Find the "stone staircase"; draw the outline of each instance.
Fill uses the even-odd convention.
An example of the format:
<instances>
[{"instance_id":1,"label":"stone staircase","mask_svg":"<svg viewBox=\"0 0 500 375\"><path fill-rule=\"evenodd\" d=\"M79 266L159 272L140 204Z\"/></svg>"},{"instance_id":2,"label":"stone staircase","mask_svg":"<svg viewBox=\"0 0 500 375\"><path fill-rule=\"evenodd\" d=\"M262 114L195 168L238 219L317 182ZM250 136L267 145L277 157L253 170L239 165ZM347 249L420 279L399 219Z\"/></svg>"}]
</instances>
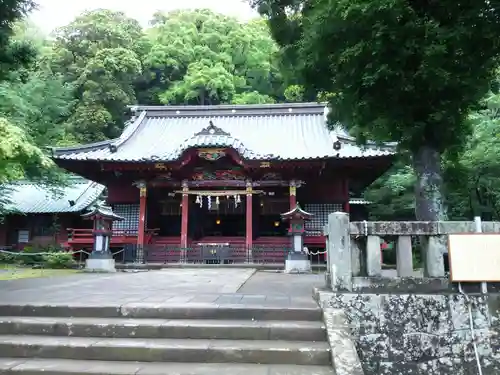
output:
<instances>
[{"instance_id":1,"label":"stone staircase","mask_svg":"<svg viewBox=\"0 0 500 375\"><path fill-rule=\"evenodd\" d=\"M0 373L24 375L53 374L165 375L334 375L330 364L330 349L326 339L326 331L321 319L321 310L317 308L292 308L235 306L151 306L134 304L136 306L43 306L9 305L0 306Z\"/></svg>"}]
</instances>

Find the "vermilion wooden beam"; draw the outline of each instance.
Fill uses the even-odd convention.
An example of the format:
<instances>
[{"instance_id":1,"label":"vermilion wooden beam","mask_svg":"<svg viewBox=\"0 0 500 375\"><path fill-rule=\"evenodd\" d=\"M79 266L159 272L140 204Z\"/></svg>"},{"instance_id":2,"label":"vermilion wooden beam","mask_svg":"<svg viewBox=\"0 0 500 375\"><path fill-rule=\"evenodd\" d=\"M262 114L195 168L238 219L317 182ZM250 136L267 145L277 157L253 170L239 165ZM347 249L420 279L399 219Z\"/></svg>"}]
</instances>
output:
<instances>
[{"instance_id":1,"label":"vermilion wooden beam","mask_svg":"<svg viewBox=\"0 0 500 375\"><path fill-rule=\"evenodd\" d=\"M138 187L139 187L140 196L139 207L139 216L138 231L138 235L137 240L138 250L142 250L144 246L145 242L145 224L147 196L147 188L145 183L140 183Z\"/></svg>"},{"instance_id":2,"label":"vermilion wooden beam","mask_svg":"<svg viewBox=\"0 0 500 375\"><path fill-rule=\"evenodd\" d=\"M246 230L245 243L248 253L250 259L251 254L251 250L253 243L253 222L252 217L253 219L252 189L252 185L251 181L247 181L246 186Z\"/></svg>"},{"instance_id":3,"label":"vermilion wooden beam","mask_svg":"<svg viewBox=\"0 0 500 375\"><path fill-rule=\"evenodd\" d=\"M188 218L189 210L188 212L189 204L189 197L188 193L189 189L186 181L182 181L182 199L181 222L181 248L188 248Z\"/></svg>"}]
</instances>

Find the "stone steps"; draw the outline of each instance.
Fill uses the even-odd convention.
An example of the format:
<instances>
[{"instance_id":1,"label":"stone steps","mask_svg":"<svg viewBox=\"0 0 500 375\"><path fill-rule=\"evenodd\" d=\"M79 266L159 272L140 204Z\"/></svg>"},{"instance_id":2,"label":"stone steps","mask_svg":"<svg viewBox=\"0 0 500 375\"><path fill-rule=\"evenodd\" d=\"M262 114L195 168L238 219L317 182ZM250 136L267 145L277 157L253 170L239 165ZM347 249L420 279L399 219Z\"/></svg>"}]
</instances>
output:
<instances>
[{"instance_id":1,"label":"stone steps","mask_svg":"<svg viewBox=\"0 0 500 375\"><path fill-rule=\"evenodd\" d=\"M229 374L334 375L330 367L331 351L326 339L326 331L321 319L321 309L307 308L198 305L172 306L130 304L119 306L86 306L80 305L0 306L0 373L28 375L45 373L54 374L180 374L185 375L212 374Z\"/></svg>"},{"instance_id":2,"label":"stone steps","mask_svg":"<svg viewBox=\"0 0 500 375\"><path fill-rule=\"evenodd\" d=\"M2 356L28 358L36 357L41 358L52 358L94 360L155 362L166 361L217 363L249 363L272 364L317 365L328 365L330 361L329 345L325 342L308 342L265 340L223 340L167 339L141 339L131 338L125 339L111 338L101 339L85 337L58 337L15 335L0 335L0 352Z\"/></svg>"},{"instance_id":3,"label":"stone steps","mask_svg":"<svg viewBox=\"0 0 500 375\"><path fill-rule=\"evenodd\" d=\"M179 306L152 304L130 303L131 304L105 306L101 305L82 305L78 304L58 305L0 305L0 316L51 317L88 317L111 318L124 317L128 318L169 319L200 319L223 320L249 320L312 321L322 321L322 311L319 307L315 308L308 307L300 308L279 307L228 305L221 306L208 304L180 305Z\"/></svg>"},{"instance_id":4,"label":"stone steps","mask_svg":"<svg viewBox=\"0 0 500 375\"><path fill-rule=\"evenodd\" d=\"M32 359L28 360L13 358L0 358L0 373L8 375L91 375L204 375L328 375L334 374L330 366L268 365L246 364L210 364L176 363L151 363L129 362L97 361L68 360L56 359Z\"/></svg>"},{"instance_id":5,"label":"stone steps","mask_svg":"<svg viewBox=\"0 0 500 375\"><path fill-rule=\"evenodd\" d=\"M325 335L325 328L322 322L306 321L269 321L247 320L210 320L188 319L137 319L115 318L100 318L97 323L95 318L27 317L7 317L0 317L0 334L9 335L17 334L22 335L75 336L85 337L136 338L210 339L255 340L315 341L324 341Z\"/></svg>"}]
</instances>

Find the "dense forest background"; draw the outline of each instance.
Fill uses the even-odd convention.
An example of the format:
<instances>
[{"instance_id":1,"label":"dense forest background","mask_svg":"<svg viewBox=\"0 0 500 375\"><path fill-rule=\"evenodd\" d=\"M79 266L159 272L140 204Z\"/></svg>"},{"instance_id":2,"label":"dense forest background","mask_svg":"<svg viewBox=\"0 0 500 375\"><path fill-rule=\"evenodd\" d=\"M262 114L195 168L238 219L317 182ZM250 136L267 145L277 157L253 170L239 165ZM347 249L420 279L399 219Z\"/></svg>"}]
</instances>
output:
<instances>
[{"instance_id":1,"label":"dense forest background","mask_svg":"<svg viewBox=\"0 0 500 375\"><path fill-rule=\"evenodd\" d=\"M64 175L50 162L46 147L93 142L119 135L127 118L126 106L135 103L155 105L164 104L212 104L231 103L244 104L309 101L317 97L306 97L292 66L287 65L264 20L254 20L247 23L206 10L172 12L155 14L148 28L142 28L138 22L122 13L102 9L84 13L49 36L45 36L33 25L26 21L16 22L8 47L15 52L7 63L1 59L0 92L0 183L26 177L54 184L64 183ZM500 220L500 135L499 131L500 99L498 82L492 82L489 94L483 99L480 109L470 114L469 118L473 131L458 155L443 158L446 203L451 220L468 219L479 213L485 219ZM371 214L376 219L414 218L414 174L407 156L401 155L394 167L366 192L366 198L373 202ZM21 65L17 63L15 56L21 50L26 58Z\"/></svg>"}]
</instances>

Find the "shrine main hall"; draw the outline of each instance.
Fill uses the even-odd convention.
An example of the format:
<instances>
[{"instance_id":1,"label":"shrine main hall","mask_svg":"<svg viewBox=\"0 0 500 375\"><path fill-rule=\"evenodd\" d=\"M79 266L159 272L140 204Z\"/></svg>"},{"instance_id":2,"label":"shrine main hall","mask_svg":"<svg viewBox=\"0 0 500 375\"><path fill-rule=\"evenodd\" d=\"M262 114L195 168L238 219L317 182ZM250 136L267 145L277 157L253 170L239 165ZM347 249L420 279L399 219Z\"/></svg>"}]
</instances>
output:
<instances>
[{"instance_id":1,"label":"shrine main hall","mask_svg":"<svg viewBox=\"0 0 500 375\"><path fill-rule=\"evenodd\" d=\"M361 198L365 189L391 166L394 156L394 147L370 144L360 148L341 126L331 130L327 127L327 107L317 103L295 103L289 104L194 106L131 106L131 116L119 138L72 147L52 149L52 158L61 168L104 186L106 201L123 220L114 223L111 246L133 245L142 248L146 246L170 246L180 248L191 248L208 244L223 244L246 251L257 248L289 246L288 224L281 220L281 215L295 208L298 202L303 210L311 215L305 226L304 245L314 249L325 249L324 226L330 213L343 210L356 219L366 219L366 202ZM75 248L85 246L91 236L87 228L69 228L68 247Z\"/></svg>"}]
</instances>

